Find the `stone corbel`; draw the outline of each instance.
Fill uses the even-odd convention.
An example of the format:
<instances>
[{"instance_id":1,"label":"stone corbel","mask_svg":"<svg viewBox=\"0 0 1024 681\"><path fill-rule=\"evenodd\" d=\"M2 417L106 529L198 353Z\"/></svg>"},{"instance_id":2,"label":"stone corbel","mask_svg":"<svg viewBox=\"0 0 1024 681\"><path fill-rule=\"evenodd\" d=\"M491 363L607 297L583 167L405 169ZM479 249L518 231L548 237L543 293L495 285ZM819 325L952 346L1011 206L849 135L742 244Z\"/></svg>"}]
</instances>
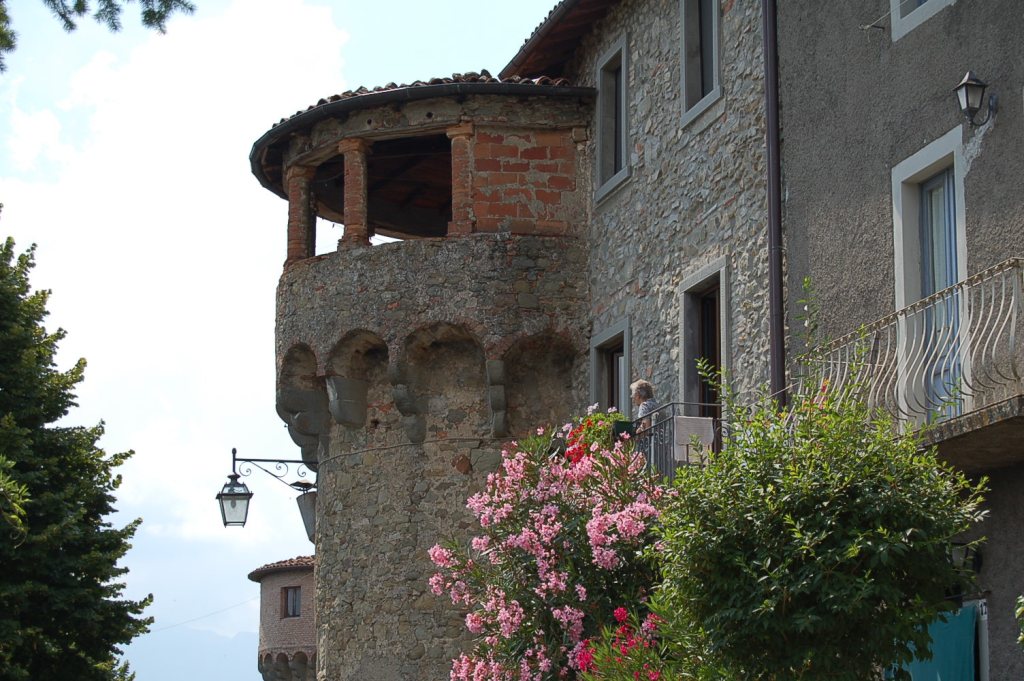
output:
<instances>
[{"instance_id":1,"label":"stone corbel","mask_svg":"<svg viewBox=\"0 0 1024 681\"><path fill-rule=\"evenodd\" d=\"M330 418L329 406L326 393L321 390L316 390L289 388L282 388L277 391L276 408L278 414L287 425L289 434L301 451L301 457L308 467L315 471L320 459L329 452Z\"/></svg>"},{"instance_id":2,"label":"stone corbel","mask_svg":"<svg viewBox=\"0 0 1024 681\"><path fill-rule=\"evenodd\" d=\"M426 421L421 408L406 380L403 369L394 364L389 369L389 378L392 384L392 396L396 407L402 415L402 425L410 442L420 444L426 439Z\"/></svg>"},{"instance_id":3,"label":"stone corbel","mask_svg":"<svg viewBox=\"0 0 1024 681\"><path fill-rule=\"evenodd\" d=\"M325 381L330 413L336 422L343 425L354 427L362 427L365 423L367 415L367 400L369 385L367 381L339 376L328 376Z\"/></svg>"},{"instance_id":4,"label":"stone corbel","mask_svg":"<svg viewBox=\"0 0 1024 681\"><path fill-rule=\"evenodd\" d=\"M507 407L505 384L505 369L503 360L486 360L486 373L488 385L488 400L491 412L492 422L492 437L498 438L508 436Z\"/></svg>"}]
</instances>

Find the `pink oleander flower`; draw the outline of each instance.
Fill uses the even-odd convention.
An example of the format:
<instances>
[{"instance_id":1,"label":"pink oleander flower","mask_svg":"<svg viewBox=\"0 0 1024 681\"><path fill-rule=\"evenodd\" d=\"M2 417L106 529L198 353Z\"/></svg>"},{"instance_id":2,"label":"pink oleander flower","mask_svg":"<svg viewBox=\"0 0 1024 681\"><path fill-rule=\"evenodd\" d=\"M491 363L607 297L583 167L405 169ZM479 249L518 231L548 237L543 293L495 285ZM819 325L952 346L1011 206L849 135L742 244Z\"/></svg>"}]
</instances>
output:
<instances>
[{"instance_id":1,"label":"pink oleander flower","mask_svg":"<svg viewBox=\"0 0 1024 681\"><path fill-rule=\"evenodd\" d=\"M569 636L570 641L575 642L579 642L582 637L584 612L567 605L561 608L556 608L551 611L553 616L561 623Z\"/></svg>"},{"instance_id":2,"label":"pink oleander flower","mask_svg":"<svg viewBox=\"0 0 1024 681\"><path fill-rule=\"evenodd\" d=\"M649 636L653 635L657 631L658 625L663 621L660 617L653 613L649 613L645 618L641 625L641 629L643 633Z\"/></svg>"},{"instance_id":3,"label":"pink oleander flower","mask_svg":"<svg viewBox=\"0 0 1024 681\"><path fill-rule=\"evenodd\" d=\"M518 601L513 600L504 607L498 611L497 619L500 629L501 635L509 639L515 631L518 630L522 622L524 614L523 610Z\"/></svg>"},{"instance_id":4,"label":"pink oleander flower","mask_svg":"<svg viewBox=\"0 0 1024 681\"><path fill-rule=\"evenodd\" d=\"M467 628L471 633L478 634L483 631L484 620L478 613L472 612L466 615L465 622Z\"/></svg>"},{"instance_id":5,"label":"pink oleander flower","mask_svg":"<svg viewBox=\"0 0 1024 681\"><path fill-rule=\"evenodd\" d=\"M666 495L656 484L630 443L610 441L613 417L592 410L588 416L555 430L544 428L534 432L564 436L565 456L550 456L547 442L531 439L523 448L513 442L503 453L500 468L487 476L484 488L467 499L466 506L481 527L464 549L435 546L428 553L439 571L429 579L430 592L447 596L462 610L466 628L476 639L473 650L453 661L451 677L454 681L549 681L573 678L574 671L592 666L594 651L582 642L613 614L599 609L609 598L623 604L623 610L644 609L637 599L651 587L643 581L651 571L641 550L650 539L650 527L658 519L655 503ZM646 628L657 624L649 619L631 636L641 645L649 640Z\"/></svg>"},{"instance_id":6,"label":"pink oleander flower","mask_svg":"<svg viewBox=\"0 0 1024 681\"><path fill-rule=\"evenodd\" d=\"M435 595L439 596L443 594L445 590L445 576L441 573L436 573L431 576L428 582L431 592Z\"/></svg>"},{"instance_id":7,"label":"pink oleander flower","mask_svg":"<svg viewBox=\"0 0 1024 681\"><path fill-rule=\"evenodd\" d=\"M607 570L613 570L619 566L619 555L613 550L601 547L597 547L593 549L593 562L600 567Z\"/></svg>"},{"instance_id":8,"label":"pink oleander flower","mask_svg":"<svg viewBox=\"0 0 1024 681\"><path fill-rule=\"evenodd\" d=\"M613 616L616 621L621 624L625 622L628 618L628 612L626 608L620 606L613 611Z\"/></svg>"},{"instance_id":9,"label":"pink oleander flower","mask_svg":"<svg viewBox=\"0 0 1024 681\"><path fill-rule=\"evenodd\" d=\"M456 563L453 556L452 552L448 549L442 547L438 544L435 544L428 552L430 558L434 564L440 567L445 568L453 567Z\"/></svg>"}]
</instances>

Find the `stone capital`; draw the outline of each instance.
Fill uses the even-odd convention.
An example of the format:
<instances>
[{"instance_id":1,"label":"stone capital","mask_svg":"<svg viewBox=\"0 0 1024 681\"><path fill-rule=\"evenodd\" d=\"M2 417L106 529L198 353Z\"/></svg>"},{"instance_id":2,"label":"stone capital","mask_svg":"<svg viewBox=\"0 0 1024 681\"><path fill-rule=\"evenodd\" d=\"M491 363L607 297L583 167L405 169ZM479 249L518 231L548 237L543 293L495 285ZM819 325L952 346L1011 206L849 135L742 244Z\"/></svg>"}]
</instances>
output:
<instances>
[{"instance_id":1,"label":"stone capital","mask_svg":"<svg viewBox=\"0 0 1024 681\"><path fill-rule=\"evenodd\" d=\"M360 138L345 138L338 143L338 151L343 154L346 154L356 152L365 154L369 152L372 143L366 139Z\"/></svg>"},{"instance_id":2,"label":"stone capital","mask_svg":"<svg viewBox=\"0 0 1024 681\"><path fill-rule=\"evenodd\" d=\"M462 122L462 123L448 127L446 133L449 138L462 137L467 137L472 135L474 131L474 124L471 122Z\"/></svg>"},{"instance_id":3,"label":"stone capital","mask_svg":"<svg viewBox=\"0 0 1024 681\"><path fill-rule=\"evenodd\" d=\"M300 179L311 180L315 175L317 169L316 166L298 165L292 165L287 168L285 175L285 179L286 183L294 179Z\"/></svg>"}]
</instances>

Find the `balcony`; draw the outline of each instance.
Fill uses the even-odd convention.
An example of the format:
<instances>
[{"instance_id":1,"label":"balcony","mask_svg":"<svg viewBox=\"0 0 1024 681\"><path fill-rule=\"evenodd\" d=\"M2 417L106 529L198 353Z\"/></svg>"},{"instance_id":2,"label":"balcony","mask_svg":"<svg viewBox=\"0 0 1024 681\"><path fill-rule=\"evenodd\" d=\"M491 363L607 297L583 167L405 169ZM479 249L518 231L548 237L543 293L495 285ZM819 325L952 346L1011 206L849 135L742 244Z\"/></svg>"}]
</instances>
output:
<instances>
[{"instance_id":1,"label":"balcony","mask_svg":"<svg viewBox=\"0 0 1024 681\"><path fill-rule=\"evenodd\" d=\"M1022 304L1023 258L1012 258L872 323L815 351L807 358L801 386L814 391L824 383L834 387L857 381L870 406L885 411L903 423L925 427L925 443L938 445L941 456L968 470L992 469L1024 460L1024 449L1020 444L1024 429L1024 369L1020 341L1024 328Z\"/></svg>"},{"instance_id":2,"label":"balcony","mask_svg":"<svg viewBox=\"0 0 1024 681\"><path fill-rule=\"evenodd\" d=\"M632 422L631 429L635 434L636 449L643 454L650 469L670 480L674 479L676 470L680 467L690 465L702 465L706 462L708 445L715 451L721 446L722 427L723 421L716 416L694 416L690 414L705 412L719 412L721 406L715 405L676 402L667 404L641 419Z\"/></svg>"}]
</instances>

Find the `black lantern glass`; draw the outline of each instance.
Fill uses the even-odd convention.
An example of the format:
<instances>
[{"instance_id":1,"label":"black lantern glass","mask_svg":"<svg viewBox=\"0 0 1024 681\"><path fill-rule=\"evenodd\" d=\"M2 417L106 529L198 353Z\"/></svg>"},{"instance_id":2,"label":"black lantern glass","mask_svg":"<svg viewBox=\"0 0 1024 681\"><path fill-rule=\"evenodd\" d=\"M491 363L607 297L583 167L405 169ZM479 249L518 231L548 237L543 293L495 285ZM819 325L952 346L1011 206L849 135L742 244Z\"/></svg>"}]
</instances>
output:
<instances>
[{"instance_id":1,"label":"black lantern glass","mask_svg":"<svg viewBox=\"0 0 1024 681\"><path fill-rule=\"evenodd\" d=\"M244 526L246 521L249 502L253 495L244 483L240 482L238 474L232 473L221 491L216 497L220 505L224 526Z\"/></svg>"},{"instance_id":2,"label":"black lantern glass","mask_svg":"<svg viewBox=\"0 0 1024 681\"><path fill-rule=\"evenodd\" d=\"M981 108L984 100L984 94L988 84L979 79L972 71L968 71L961 82L956 86L955 91L957 95L959 106L965 117L973 123L973 118Z\"/></svg>"}]
</instances>

